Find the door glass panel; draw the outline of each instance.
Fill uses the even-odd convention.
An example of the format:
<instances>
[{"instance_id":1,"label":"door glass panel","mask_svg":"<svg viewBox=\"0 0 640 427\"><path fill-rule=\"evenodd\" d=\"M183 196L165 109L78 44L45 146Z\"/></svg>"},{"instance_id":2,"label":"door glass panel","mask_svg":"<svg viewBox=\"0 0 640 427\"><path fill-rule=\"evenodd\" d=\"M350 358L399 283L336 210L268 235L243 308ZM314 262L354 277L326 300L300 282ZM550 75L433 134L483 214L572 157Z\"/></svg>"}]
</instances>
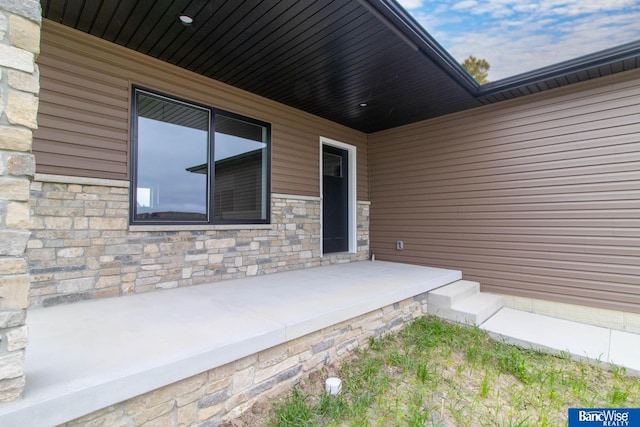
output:
<instances>
[{"instance_id":1,"label":"door glass panel","mask_svg":"<svg viewBox=\"0 0 640 427\"><path fill-rule=\"evenodd\" d=\"M323 152L323 175L328 176L337 177L341 178L343 169L342 164L342 157L338 155L330 153Z\"/></svg>"}]
</instances>

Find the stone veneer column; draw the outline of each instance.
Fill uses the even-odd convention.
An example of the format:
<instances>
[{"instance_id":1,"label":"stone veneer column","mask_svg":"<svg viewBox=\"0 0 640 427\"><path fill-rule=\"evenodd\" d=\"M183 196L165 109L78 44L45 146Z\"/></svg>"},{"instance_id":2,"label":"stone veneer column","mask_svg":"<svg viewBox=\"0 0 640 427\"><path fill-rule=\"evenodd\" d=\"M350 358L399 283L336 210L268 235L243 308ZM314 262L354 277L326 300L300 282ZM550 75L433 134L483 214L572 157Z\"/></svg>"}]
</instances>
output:
<instances>
[{"instance_id":1,"label":"stone veneer column","mask_svg":"<svg viewBox=\"0 0 640 427\"><path fill-rule=\"evenodd\" d=\"M21 397L25 385L24 366L24 356L27 343L27 327L25 323L30 281L25 254L25 250L30 233L29 186L35 172L35 162L32 153L32 135L37 126L39 76L35 60L39 52L41 25L41 12L39 0L0 0L0 401L9 401Z\"/></svg>"}]
</instances>

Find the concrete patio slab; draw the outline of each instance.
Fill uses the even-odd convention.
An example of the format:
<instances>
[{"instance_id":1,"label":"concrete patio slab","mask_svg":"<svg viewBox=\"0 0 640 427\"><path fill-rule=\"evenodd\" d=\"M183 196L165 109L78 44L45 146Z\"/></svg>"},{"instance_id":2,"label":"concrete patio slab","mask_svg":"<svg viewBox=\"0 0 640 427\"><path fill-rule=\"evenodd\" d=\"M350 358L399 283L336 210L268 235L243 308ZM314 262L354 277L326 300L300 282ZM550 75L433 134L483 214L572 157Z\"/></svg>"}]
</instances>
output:
<instances>
[{"instance_id":1,"label":"concrete patio slab","mask_svg":"<svg viewBox=\"0 0 640 427\"><path fill-rule=\"evenodd\" d=\"M285 326L287 340L291 340L328 326L366 313L394 302L400 301L439 287L456 279L461 273L457 271L383 262L362 262L343 264L321 269L321 274L309 274L309 270L295 271L280 275L274 276L274 280L260 284L261 291L256 293L254 283L250 280L236 281L233 287L227 286L223 294L213 287L203 287L193 288L194 292L200 292L204 295L210 295L220 303L242 310L247 310ZM283 309L283 301L296 301Z\"/></svg>"},{"instance_id":2,"label":"concrete patio slab","mask_svg":"<svg viewBox=\"0 0 640 427\"><path fill-rule=\"evenodd\" d=\"M185 288L174 291L140 295L120 299L78 304L78 307L63 306L29 312L30 346L26 361L27 386L23 400L17 403L28 410L28 422L14 425L52 425L52 413L57 418L73 419L80 408L108 406L125 394L134 396L180 380L210 369L212 362L219 366L285 341L285 332L281 324L259 316L197 298ZM7 425L0 415L0 425Z\"/></svg>"},{"instance_id":3,"label":"concrete patio slab","mask_svg":"<svg viewBox=\"0 0 640 427\"><path fill-rule=\"evenodd\" d=\"M27 386L22 400L0 405L0 426L32 427L56 425L110 405L255 353L295 338L428 291L460 279L462 273L458 271L383 262L365 262L342 264L109 299L104 299L28 311L30 338L26 361Z\"/></svg>"}]
</instances>

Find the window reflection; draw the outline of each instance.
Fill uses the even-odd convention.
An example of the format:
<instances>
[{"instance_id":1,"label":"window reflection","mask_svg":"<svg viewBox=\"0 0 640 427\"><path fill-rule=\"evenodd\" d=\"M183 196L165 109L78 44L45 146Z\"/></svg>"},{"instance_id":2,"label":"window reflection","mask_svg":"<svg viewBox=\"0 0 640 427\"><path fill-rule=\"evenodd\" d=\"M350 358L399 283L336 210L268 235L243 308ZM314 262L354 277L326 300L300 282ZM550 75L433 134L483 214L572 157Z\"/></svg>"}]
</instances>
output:
<instances>
[{"instance_id":1,"label":"window reflection","mask_svg":"<svg viewBox=\"0 0 640 427\"><path fill-rule=\"evenodd\" d=\"M215 159L214 218L218 220L232 220L243 219L266 220L266 214L266 170L267 131L265 127L223 115L215 115Z\"/></svg>"},{"instance_id":2,"label":"window reflection","mask_svg":"<svg viewBox=\"0 0 640 427\"><path fill-rule=\"evenodd\" d=\"M264 223L269 221L269 160L270 128L268 124L248 118L177 100L136 88L134 94L135 127L132 132L132 221L173 223L187 222L208 223ZM209 128L213 122L214 129Z\"/></svg>"},{"instance_id":3,"label":"window reflection","mask_svg":"<svg viewBox=\"0 0 640 427\"><path fill-rule=\"evenodd\" d=\"M209 111L138 92L137 151L137 188L136 219L187 220L207 220L207 167L209 130ZM200 165L204 173L195 174L188 170L195 165Z\"/></svg>"}]
</instances>

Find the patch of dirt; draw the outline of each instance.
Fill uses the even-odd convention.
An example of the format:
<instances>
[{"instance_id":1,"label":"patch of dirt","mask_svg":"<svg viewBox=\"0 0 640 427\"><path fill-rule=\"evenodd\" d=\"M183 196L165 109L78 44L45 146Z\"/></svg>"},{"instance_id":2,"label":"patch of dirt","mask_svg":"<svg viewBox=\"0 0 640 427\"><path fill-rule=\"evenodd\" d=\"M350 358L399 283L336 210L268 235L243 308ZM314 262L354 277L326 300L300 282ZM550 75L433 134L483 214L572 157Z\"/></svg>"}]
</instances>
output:
<instances>
[{"instance_id":1,"label":"patch of dirt","mask_svg":"<svg viewBox=\"0 0 640 427\"><path fill-rule=\"evenodd\" d=\"M248 410L243 413L240 417L223 422L220 427L254 427L267 426L275 417L275 413L272 402L280 400L286 397L290 394L292 388L297 387L305 394L314 399L325 391L325 382L328 377L340 377L340 371L342 364L347 363L355 357L353 355L341 360L340 364L334 363L312 372L284 391L275 396L267 398L262 397Z\"/></svg>"},{"instance_id":2,"label":"patch of dirt","mask_svg":"<svg viewBox=\"0 0 640 427\"><path fill-rule=\"evenodd\" d=\"M238 418L221 423L221 427L239 427L260 426L264 426L268 424L269 420L273 419L275 413L271 404L265 400L258 400L250 409L246 411Z\"/></svg>"}]
</instances>

